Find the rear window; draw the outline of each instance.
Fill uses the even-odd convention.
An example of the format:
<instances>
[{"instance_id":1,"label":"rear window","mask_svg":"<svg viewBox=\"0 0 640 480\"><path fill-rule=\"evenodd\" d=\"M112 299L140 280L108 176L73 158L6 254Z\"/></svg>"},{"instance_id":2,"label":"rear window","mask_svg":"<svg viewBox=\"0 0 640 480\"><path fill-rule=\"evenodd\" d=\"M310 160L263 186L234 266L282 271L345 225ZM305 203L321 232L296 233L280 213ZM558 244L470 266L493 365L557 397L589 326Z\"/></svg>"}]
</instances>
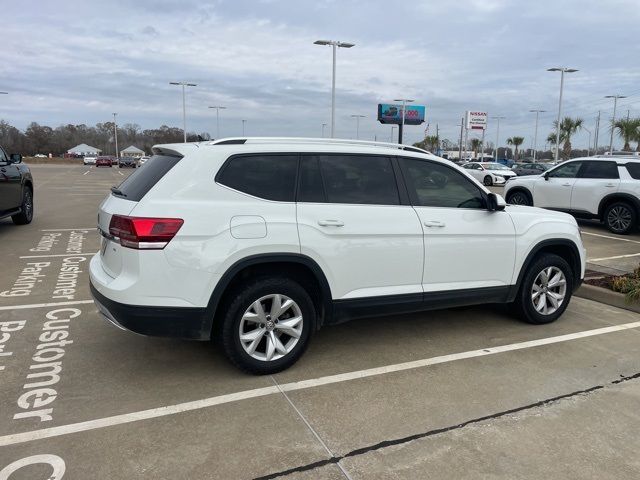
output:
<instances>
[{"instance_id":1,"label":"rear window","mask_svg":"<svg viewBox=\"0 0 640 480\"><path fill-rule=\"evenodd\" d=\"M154 155L141 167L123 181L112 194L133 201L140 201L159 180L181 160L182 156Z\"/></svg>"},{"instance_id":2,"label":"rear window","mask_svg":"<svg viewBox=\"0 0 640 480\"><path fill-rule=\"evenodd\" d=\"M635 179L640 179L640 163L627 163L625 166L627 169L631 177Z\"/></svg>"},{"instance_id":3,"label":"rear window","mask_svg":"<svg viewBox=\"0 0 640 480\"><path fill-rule=\"evenodd\" d=\"M580 178L597 179L618 179L619 177L617 165L615 161L585 161L580 174Z\"/></svg>"},{"instance_id":4,"label":"rear window","mask_svg":"<svg viewBox=\"0 0 640 480\"><path fill-rule=\"evenodd\" d=\"M293 202L294 198L298 159L298 154L263 154L258 155L245 155L232 157L226 164L215 180L221 184L250 195L268 200Z\"/></svg>"}]
</instances>

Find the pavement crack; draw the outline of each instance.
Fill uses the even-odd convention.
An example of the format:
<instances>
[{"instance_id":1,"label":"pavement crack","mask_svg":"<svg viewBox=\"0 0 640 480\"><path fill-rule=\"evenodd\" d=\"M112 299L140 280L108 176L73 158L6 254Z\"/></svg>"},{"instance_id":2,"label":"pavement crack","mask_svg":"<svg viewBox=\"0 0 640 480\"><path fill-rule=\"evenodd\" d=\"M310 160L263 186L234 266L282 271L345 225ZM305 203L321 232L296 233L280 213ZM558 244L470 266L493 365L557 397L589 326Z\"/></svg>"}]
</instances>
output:
<instances>
[{"instance_id":1,"label":"pavement crack","mask_svg":"<svg viewBox=\"0 0 640 480\"><path fill-rule=\"evenodd\" d=\"M342 459L359 456L388 447L409 443L416 440L434 436L456 430L462 429L470 425L504 417L525 411L545 406L577 396L586 396L596 391L602 390L608 386L615 385L640 378L640 372L628 376L622 375L617 379L608 383L549 398L522 406L469 420L453 425L394 439L386 440L364 447L352 450L341 456L335 456L324 443L291 401L281 389L273 377L271 378L296 411L329 453L330 458L299 466L255 478L254 480L268 480L286 476L296 473L314 470L334 463L348 476L339 463Z\"/></svg>"}]
</instances>

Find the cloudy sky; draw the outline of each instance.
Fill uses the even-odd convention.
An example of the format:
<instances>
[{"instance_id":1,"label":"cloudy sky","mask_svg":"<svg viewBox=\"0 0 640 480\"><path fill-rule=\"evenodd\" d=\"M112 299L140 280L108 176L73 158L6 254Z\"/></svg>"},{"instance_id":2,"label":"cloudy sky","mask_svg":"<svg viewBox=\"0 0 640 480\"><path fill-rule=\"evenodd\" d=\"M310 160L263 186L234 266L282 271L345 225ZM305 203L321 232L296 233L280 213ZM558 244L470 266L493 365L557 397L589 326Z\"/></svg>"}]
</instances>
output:
<instances>
[{"instance_id":1,"label":"cloudy sky","mask_svg":"<svg viewBox=\"0 0 640 480\"><path fill-rule=\"evenodd\" d=\"M592 131L598 110L610 118L614 106L604 95L623 93L629 97L619 102L618 114L640 116L640 11L637 0L534 0L425 0L403 1L355 0L159 0L61 1L2 0L3 33L0 51L0 92L0 117L23 129L31 121L52 125L109 121L113 112L118 112L119 123L136 123L145 128L182 125L182 92L169 81L188 81L199 85L187 91L187 130L215 134L215 111L206 107L221 104L221 136L241 135L242 119L247 119L247 135L320 136L322 125L330 120L331 48L313 45L314 40L327 38L356 43L356 47L338 51L336 136L355 138L355 114L365 115L360 124L360 138L388 140L391 127L376 122L376 104L407 96L426 106L431 134L438 123L442 137L456 140L459 130L456 126L465 110L476 109L507 117L501 122L500 137L524 135L526 147L532 144L535 116L528 110L541 109L539 138L545 139L557 112L560 74L545 72L548 67L567 66L581 70L565 77L564 113L582 117ZM425 125L407 127L406 142L419 140L424 135ZM585 131L574 139L575 146L586 146L588 137ZM488 140L495 140L495 121L487 131ZM608 134L602 126L600 144L608 143Z\"/></svg>"}]
</instances>

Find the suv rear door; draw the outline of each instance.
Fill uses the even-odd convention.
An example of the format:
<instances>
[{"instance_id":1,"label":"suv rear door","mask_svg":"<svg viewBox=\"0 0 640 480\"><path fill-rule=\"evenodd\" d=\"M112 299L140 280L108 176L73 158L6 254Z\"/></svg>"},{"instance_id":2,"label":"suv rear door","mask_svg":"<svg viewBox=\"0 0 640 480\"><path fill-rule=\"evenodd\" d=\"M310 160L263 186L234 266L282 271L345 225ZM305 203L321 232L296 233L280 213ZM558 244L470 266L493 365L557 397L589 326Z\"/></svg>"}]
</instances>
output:
<instances>
[{"instance_id":1,"label":"suv rear door","mask_svg":"<svg viewBox=\"0 0 640 480\"><path fill-rule=\"evenodd\" d=\"M0 211L6 211L15 209L21 206L22 202L21 179L20 171L17 165L10 162L9 157L0 146Z\"/></svg>"},{"instance_id":2,"label":"suv rear door","mask_svg":"<svg viewBox=\"0 0 640 480\"><path fill-rule=\"evenodd\" d=\"M620 179L616 160L593 160L591 161L583 161L582 166L573 187L571 198L571 210L574 212L588 212L594 215L598 213L598 208L601 200L609 194L617 192L620 185Z\"/></svg>"},{"instance_id":3,"label":"suv rear door","mask_svg":"<svg viewBox=\"0 0 640 480\"><path fill-rule=\"evenodd\" d=\"M323 269L331 286L333 299L342 299L405 294L422 294L423 254L423 234L419 219L407 200L401 202L401 194L406 198L406 193L398 188L397 173L389 156L345 154L302 154L297 201L297 219L302 253L314 259Z\"/></svg>"},{"instance_id":4,"label":"suv rear door","mask_svg":"<svg viewBox=\"0 0 640 480\"><path fill-rule=\"evenodd\" d=\"M478 186L456 169L435 161L404 157L400 161L410 199L424 226L425 256L423 286L425 293L443 291L506 286L511 284L514 269L515 253L515 228L507 211L488 211L486 207L485 194Z\"/></svg>"}]
</instances>

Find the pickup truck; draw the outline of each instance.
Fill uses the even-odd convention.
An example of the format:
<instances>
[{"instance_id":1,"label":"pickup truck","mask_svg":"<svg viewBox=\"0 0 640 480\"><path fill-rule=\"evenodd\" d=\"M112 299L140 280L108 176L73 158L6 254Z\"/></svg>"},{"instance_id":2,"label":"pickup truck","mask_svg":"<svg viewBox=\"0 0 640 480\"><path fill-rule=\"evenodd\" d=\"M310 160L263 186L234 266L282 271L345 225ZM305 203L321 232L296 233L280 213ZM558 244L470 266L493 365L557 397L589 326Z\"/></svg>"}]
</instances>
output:
<instances>
[{"instance_id":1,"label":"pickup truck","mask_svg":"<svg viewBox=\"0 0 640 480\"><path fill-rule=\"evenodd\" d=\"M7 155L3 148L0 145L0 220L10 216L15 224L20 225L27 224L32 221L34 209L33 206L33 179L29 167L22 163L22 156L18 154Z\"/></svg>"}]
</instances>

